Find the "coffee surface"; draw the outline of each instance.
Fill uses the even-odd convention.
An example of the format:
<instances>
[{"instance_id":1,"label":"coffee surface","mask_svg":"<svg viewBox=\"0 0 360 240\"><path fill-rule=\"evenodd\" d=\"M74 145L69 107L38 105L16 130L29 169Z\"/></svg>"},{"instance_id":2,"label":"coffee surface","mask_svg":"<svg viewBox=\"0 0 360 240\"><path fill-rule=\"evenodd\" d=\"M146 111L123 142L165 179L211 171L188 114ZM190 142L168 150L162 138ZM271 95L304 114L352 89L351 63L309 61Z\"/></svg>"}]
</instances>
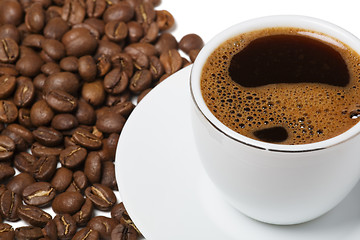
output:
<instances>
[{"instance_id":1,"label":"coffee surface","mask_svg":"<svg viewBox=\"0 0 360 240\"><path fill-rule=\"evenodd\" d=\"M221 44L209 57L203 68L201 80L201 88L203 97L210 110L220 121L233 130L248 137L266 142L285 144L303 144L317 142L334 137L346 131L357 123L360 112L360 85L359 81L360 65L360 56L348 46L338 40L323 34L303 29L291 28L269 28L239 35Z\"/></svg>"}]
</instances>

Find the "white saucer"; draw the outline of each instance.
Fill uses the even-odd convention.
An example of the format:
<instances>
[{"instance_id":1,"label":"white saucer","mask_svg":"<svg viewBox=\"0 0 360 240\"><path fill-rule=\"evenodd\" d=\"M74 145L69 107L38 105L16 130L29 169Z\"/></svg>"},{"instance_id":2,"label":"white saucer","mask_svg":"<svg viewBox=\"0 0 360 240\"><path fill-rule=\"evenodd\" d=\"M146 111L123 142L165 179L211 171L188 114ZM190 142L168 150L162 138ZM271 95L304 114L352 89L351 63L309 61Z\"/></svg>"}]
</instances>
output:
<instances>
[{"instance_id":1,"label":"white saucer","mask_svg":"<svg viewBox=\"0 0 360 240\"><path fill-rule=\"evenodd\" d=\"M246 240L326 240L351 240L360 239L360 183L356 186L349 196L337 207L325 215L315 220L304 224L289 226L278 226L261 223L246 217L229 206L220 196L201 166L193 137L191 122L191 99L189 89L189 75L191 70L191 66L178 72L162 83L146 96L130 116L121 134L117 149L116 174L121 196L130 215L137 226L148 240L231 240L239 239Z\"/></svg>"}]
</instances>

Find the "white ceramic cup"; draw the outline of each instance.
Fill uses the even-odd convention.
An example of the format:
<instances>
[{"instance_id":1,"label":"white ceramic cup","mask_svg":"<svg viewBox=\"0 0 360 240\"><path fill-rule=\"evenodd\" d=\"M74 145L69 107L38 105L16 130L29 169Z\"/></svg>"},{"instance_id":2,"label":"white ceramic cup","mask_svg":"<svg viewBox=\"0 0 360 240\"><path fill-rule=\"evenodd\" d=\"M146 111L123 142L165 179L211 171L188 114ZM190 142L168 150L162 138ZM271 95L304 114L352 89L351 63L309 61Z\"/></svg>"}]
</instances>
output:
<instances>
[{"instance_id":1,"label":"white ceramic cup","mask_svg":"<svg viewBox=\"0 0 360 240\"><path fill-rule=\"evenodd\" d=\"M324 141L299 145L285 145L268 143L248 138L228 128L215 117L207 107L202 97L200 86L200 79L202 68L208 57L217 47L227 40L241 33L272 27L296 27L315 31L334 37L347 45L360 54L360 40L345 30L333 24L317 19L301 16L271 16L256 19L241 23L223 31L206 44L199 54L193 66L191 75L190 86L194 104L193 111L193 127L198 150L204 167L210 178L231 205L249 217L265 222L275 224L295 224L305 222L318 217L335 207L352 189L360 178L360 122L340 135Z\"/></svg>"}]
</instances>

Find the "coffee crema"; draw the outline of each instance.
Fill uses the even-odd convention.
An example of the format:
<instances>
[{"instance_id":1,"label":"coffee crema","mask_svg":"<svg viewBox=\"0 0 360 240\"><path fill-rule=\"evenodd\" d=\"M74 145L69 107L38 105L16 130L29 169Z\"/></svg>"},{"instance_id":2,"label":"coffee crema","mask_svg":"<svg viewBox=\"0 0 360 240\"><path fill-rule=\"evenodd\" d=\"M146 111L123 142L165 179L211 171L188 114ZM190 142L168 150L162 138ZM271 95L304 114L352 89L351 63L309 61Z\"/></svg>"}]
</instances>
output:
<instances>
[{"instance_id":1,"label":"coffee crema","mask_svg":"<svg viewBox=\"0 0 360 240\"><path fill-rule=\"evenodd\" d=\"M278 28L268 28L239 35L222 43L208 58L203 68L201 78L201 89L203 97L210 111L223 123L231 129L245 136L266 142L294 145L318 142L334 137L346 131L360 121L360 56L351 48L335 38L314 31L298 28L280 27Z\"/></svg>"}]
</instances>

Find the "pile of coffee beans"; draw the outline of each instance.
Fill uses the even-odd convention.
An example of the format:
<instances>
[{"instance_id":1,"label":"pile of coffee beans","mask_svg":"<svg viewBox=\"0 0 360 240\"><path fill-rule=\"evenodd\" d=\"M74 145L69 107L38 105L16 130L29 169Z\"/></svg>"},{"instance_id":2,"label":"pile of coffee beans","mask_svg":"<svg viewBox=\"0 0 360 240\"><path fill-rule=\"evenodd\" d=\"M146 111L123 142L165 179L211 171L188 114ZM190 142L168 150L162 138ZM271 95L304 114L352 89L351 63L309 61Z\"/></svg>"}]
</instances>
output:
<instances>
[{"instance_id":1,"label":"pile of coffee beans","mask_svg":"<svg viewBox=\"0 0 360 240\"><path fill-rule=\"evenodd\" d=\"M139 101L155 86L172 74L193 62L203 45L202 39L196 34L185 35L179 42L168 30L174 26L174 18L167 10L155 10L160 0L0 0L0 227L0 239L125 239L130 240L140 238L141 234L114 193L117 189L114 167L115 152L119 136L126 120ZM10 224L20 220L29 224L15 229ZM111 212L111 218L94 214L94 210ZM55 213L54 217L45 211L49 206ZM185 59L186 53L190 60Z\"/></svg>"}]
</instances>

